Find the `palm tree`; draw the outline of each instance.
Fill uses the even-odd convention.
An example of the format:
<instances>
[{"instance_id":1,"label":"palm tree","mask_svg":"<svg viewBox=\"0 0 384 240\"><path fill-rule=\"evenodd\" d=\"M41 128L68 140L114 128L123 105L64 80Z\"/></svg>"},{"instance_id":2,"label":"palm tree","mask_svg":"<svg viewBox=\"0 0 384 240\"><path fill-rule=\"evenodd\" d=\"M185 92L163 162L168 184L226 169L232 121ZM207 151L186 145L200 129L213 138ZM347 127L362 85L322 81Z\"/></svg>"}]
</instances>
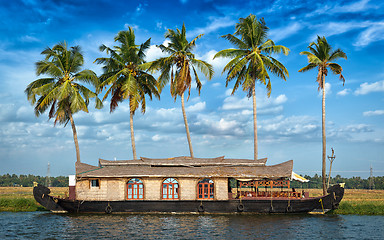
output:
<instances>
[{"instance_id":1,"label":"palm tree","mask_svg":"<svg viewBox=\"0 0 384 240\"><path fill-rule=\"evenodd\" d=\"M191 157L193 158L194 156L190 135L184 103L184 93L188 88L188 96L187 101L188 101L190 94L192 80L191 71L193 73L199 95L202 86L196 70L196 68L205 75L206 78L211 79L214 73L211 65L203 60L196 59L192 51L196 44L197 39L201 38L203 34L199 35L189 42L186 38L186 29L184 23L180 32L179 28L175 31L170 29L165 33L165 38L170 40L167 46L162 44L158 46L162 51L169 54L169 56L158 59L152 62L150 68L152 70L159 70L161 73L159 77L159 85L161 89L170 81L170 88L171 94L176 101L177 96L181 97L182 110Z\"/></svg>"},{"instance_id":2,"label":"palm tree","mask_svg":"<svg viewBox=\"0 0 384 240\"><path fill-rule=\"evenodd\" d=\"M322 89L322 172L323 194L326 195L326 145L325 122L325 77L328 73L328 67L331 71L331 72L340 76L340 80L342 80L344 85L345 80L342 74L342 68L339 64L331 62L337 59L342 58L347 59L346 54L342 50L338 49L333 51L331 46L328 43L325 37L317 36L317 42L310 43L308 47L310 51L304 51L299 54L306 55L308 59L309 64L298 71L301 72L305 72L317 67L318 69L317 79L316 80L318 84L318 90Z\"/></svg>"},{"instance_id":3,"label":"palm tree","mask_svg":"<svg viewBox=\"0 0 384 240\"><path fill-rule=\"evenodd\" d=\"M255 15L250 14L247 18L240 18L236 26L236 30L234 34L229 34L222 36L234 45L237 49L227 49L219 51L214 57L227 57L232 59L224 68L222 73L227 72L226 83L226 88L231 80L237 79L232 92L232 96L241 84L244 92L247 92L248 97L252 96L253 100L254 139L254 158L256 161L258 157L257 138L256 98L255 87L257 81L265 85L267 89L269 98L271 91L271 85L270 78L268 71L280 78L286 81L286 76L288 76L288 72L284 65L271 55L282 53L288 56L289 49L280 45L276 45L272 40L267 39L268 33L268 28L262 18L258 20Z\"/></svg>"},{"instance_id":4,"label":"palm tree","mask_svg":"<svg viewBox=\"0 0 384 240\"><path fill-rule=\"evenodd\" d=\"M55 123L66 124L70 121L72 128L76 152L77 162L80 162L80 154L76 128L72 115L80 111L88 112L89 99L95 97L96 99L96 107L101 109L102 103L97 97L96 93L90 90L80 83L90 84L96 87L98 86L98 79L95 73L90 70L80 70L84 63L84 59L79 46L71 47L69 50L65 41L56 45L52 48L46 48L41 54L46 56L44 60L36 62L36 72L37 76L44 75L50 76L47 78L41 78L36 80L29 84L25 90L29 101L35 106L34 111L38 117L49 108L48 119L55 118Z\"/></svg>"},{"instance_id":5,"label":"palm tree","mask_svg":"<svg viewBox=\"0 0 384 240\"><path fill-rule=\"evenodd\" d=\"M120 102L127 99L129 100L130 112L130 121L131 141L133 154L133 158L137 160L133 124L133 115L140 105L142 113L145 113L146 105L145 93L152 99L152 94L159 98L160 98L159 91L158 93L156 79L145 71L145 51L150 47L150 39L139 46L135 44L135 36L134 31L130 26L128 31L120 31L114 39L114 40L120 44L112 49L104 45L99 46L100 51L104 51L111 56L108 58L98 58L94 61L99 64L104 64L103 68L104 72L100 78L101 80L100 88L106 87L106 85L111 85L103 97L103 102L109 94L111 95L110 112L114 111Z\"/></svg>"}]
</instances>

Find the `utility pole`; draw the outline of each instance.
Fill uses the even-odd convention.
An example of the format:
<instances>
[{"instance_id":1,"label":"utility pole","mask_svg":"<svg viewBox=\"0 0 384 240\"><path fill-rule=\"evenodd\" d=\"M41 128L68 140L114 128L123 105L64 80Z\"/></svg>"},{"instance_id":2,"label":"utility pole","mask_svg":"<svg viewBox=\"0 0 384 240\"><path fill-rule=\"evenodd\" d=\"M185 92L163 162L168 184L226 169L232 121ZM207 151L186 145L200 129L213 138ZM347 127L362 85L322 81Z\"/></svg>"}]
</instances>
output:
<instances>
[{"instance_id":1,"label":"utility pole","mask_svg":"<svg viewBox=\"0 0 384 240\"><path fill-rule=\"evenodd\" d=\"M47 170L46 181L46 185L47 187L51 187L50 171L50 163L48 162Z\"/></svg>"},{"instance_id":2,"label":"utility pole","mask_svg":"<svg viewBox=\"0 0 384 240\"><path fill-rule=\"evenodd\" d=\"M329 188L331 174L332 164L334 160L336 157L334 154L334 150L335 149L331 148L332 152L332 155L331 156L327 156L330 162L330 168L329 172L328 181L327 188Z\"/></svg>"},{"instance_id":3,"label":"utility pole","mask_svg":"<svg viewBox=\"0 0 384 240\"><path fill-rule=\"evenodd\" d=\"M369 189L371 190L375 188L374 182L373 171L372 165L370 165L370 172L369 185Z\"/></svg>"}]
</instances>

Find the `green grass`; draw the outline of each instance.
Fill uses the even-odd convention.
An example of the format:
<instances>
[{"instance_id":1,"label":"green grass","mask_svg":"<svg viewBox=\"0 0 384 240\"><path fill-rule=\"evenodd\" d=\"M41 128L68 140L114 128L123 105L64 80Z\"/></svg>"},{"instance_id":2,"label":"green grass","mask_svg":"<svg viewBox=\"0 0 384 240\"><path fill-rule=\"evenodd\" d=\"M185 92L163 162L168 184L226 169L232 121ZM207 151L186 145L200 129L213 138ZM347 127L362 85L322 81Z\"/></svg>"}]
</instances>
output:
<instances>
[{"instance_id":1,"label":"green grass","mask_svg":"<svg viewBox=\"0 0 384 240\"><path fill-rule=\"evenodd\" d=\"M38 211L42 211L46 209L43 207L34 200L36 199L26 198L11 198L7 197L9 198L0 198L0 212L8 211L13 212L19 212Z\"/></svg>"},{"instance_id":2,"label":"green grass","mask_svg":"<svg viewBox=\"0 0 384 240\"><path fill-rule=\"evenodd\" d=\"M15 212L40 211L46 211L46 209L36 202L33 196L33 187L0 187L0 212L6 212L4 211ZM52 188L52 195L57 196L64 196L68 188L65 187L61 188Z\"/></svg>"},{"instance_id":3,"label":"green grass","mask_svg":"<svg viewBox=\"0 0 384 240\"><path fill-rule=\"evenodd\" d=\"M368 201L353 202L349 201L341 201L339 208L339 209L332 211L331 214L346 214L367 215L384 215L384 202L382 201L378 202Z\"/></svg>"}]
</instances>

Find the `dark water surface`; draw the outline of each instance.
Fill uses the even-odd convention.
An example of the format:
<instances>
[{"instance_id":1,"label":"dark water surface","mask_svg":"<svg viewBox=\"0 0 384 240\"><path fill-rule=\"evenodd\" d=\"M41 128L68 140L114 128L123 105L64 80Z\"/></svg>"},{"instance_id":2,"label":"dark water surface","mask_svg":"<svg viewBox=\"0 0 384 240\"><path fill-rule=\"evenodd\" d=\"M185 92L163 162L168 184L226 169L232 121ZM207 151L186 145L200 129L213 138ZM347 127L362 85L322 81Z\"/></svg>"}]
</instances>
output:
<instances>
[{"instance_id":1,"label":"dark water surface","mask_svg":"<svg viewBox=\"0 0 384 240\"><path fill-rule=\"evenodd\" d=\"M43 212L14 213L2 212L0 216L0 239L283 239L384 239L384 216L331 215L104 215L61 215Z\"/></svg>"}]
</instances>

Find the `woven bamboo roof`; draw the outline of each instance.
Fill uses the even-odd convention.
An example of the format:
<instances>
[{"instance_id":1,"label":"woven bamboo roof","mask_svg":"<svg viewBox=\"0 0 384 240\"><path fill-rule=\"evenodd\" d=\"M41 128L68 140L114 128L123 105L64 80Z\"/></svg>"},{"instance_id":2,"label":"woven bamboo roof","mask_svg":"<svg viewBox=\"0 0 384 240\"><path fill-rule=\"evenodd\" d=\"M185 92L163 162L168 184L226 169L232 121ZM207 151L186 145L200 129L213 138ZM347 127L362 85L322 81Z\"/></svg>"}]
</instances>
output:
<instances>
[{"instance_id":1,"label":"woven bamboo roof","mask_svg":"<svg viewBox=\"0 0 384 240\"><path fill-rule=\"evenodd\" d=\"M117 166L138 165L142 166L146 165L155 166L183 166L187 167L210 166L215 166L219 165L221 166L225 165L232 166L240 166L244 165L253 166L262 166L266 164L267 158L260 159L256 160L242 159L225 159L224 156L213 158L193 158L185 156L169 158L163 158L159 159L142 157L138 160L125 160L111 161L107 160L99 159L99 167L110 166Z\"/></svg>"},{"instance_id":2,"label":"woven bamboo roof","mask_svg":"<svg viewBox=\"0 0 384 240\"><path fill-rule=\"evenodd\" d=\"M226 177L243 178L262 179L267 178L271 179L282 178L287 178L291 176L292 172L293 164L292 160L280 164L269 166L265 165L266 159L255 160L235 159L213 158L209 159L205 158L200 159L184 157L169 159L153 159L143 158L139 160L117 161L110 161L99 159L99 167L81 163L76 163L76 173L77 177L97 178L128 177L216 177Z\"/></svg>"}]
</instances>

